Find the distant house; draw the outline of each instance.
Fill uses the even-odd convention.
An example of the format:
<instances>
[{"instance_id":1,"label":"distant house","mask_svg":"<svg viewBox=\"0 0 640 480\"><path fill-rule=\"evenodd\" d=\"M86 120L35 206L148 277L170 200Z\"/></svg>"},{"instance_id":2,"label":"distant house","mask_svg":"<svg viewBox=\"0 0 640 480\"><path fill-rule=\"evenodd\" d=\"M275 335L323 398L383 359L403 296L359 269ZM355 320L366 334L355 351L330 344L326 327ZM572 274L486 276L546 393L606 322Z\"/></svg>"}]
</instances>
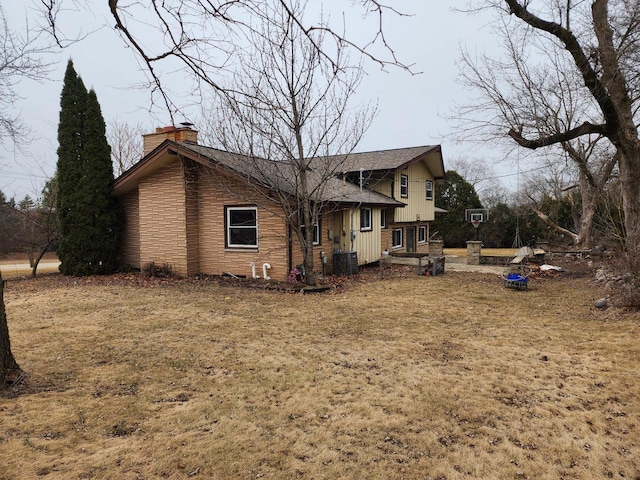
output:
<instances>
[{"instance_id":1,"label":"distant house","mask_svg":"<svg viewBox=\"0 0 640 480\"><path fill-rule=\"evenodd\" d=\"M189 128L166 127L144 136L144 158L114 181L113 194L118 200L124 217L124 230L120 244L121 261L135 268L143 268L147 263L168 264L178 275L221 274L250 275L254 264L261 275L263 264L268 263L270 278L284 280L295 266L302 263L302 253L296 238L260 182L259 175L245 157L197 144L197 132ZM434 183L445 179L441 148L437 145L352 154L341 158L341 174L329 181L322 197L325 207L314 230L314 260L318 270L337 268L344 259L362 265L379 261L384 252L429 252L429 226L435 215ZM264 159L264 172L281 165ZM261 195L250 195L255 188L263 190Z\"/></svg>"}]
</instances>

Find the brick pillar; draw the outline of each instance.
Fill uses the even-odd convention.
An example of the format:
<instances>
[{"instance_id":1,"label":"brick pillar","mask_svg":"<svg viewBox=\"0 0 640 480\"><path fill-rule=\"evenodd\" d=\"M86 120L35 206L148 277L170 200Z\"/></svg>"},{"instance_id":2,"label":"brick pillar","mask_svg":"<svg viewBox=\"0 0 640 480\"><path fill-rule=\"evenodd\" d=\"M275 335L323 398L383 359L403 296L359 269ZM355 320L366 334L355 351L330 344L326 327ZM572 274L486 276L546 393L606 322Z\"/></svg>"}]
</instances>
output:
<instances>
[{"instance_id":1,"label":"brick pillar","mask_svg":"<svg viewBox=\"0 0 640 480\"><path fill-rule=\"evenodd\" d=\"M480 265L481 248L482 242L480 241L467 241L467 265Z\"/></svg>"},{"instance_id":2,"label":"brick pillar","mask_svg":"<svg viewBox=\"0 0 640 480\"><path fill-rule=\"evenodd\" d=\"M429 240L429 255L432 256L442 256L443 254L443 241L441 240Z\"/></svg>"}]
</instances>

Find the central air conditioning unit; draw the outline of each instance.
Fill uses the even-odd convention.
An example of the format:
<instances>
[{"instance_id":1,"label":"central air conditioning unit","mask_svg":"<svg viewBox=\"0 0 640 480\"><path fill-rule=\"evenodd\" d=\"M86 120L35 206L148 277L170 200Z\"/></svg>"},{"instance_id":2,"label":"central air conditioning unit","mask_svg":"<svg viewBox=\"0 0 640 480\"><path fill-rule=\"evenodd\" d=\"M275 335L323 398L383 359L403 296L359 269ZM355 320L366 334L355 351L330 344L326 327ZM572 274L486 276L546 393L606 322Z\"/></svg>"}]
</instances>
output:
<instances>
[{"instance_id":1,"label":"central air conditioning unit","mask_svg":"<svg viewBox=\"0 0 640 480\"><path fill-rule=\"evenodd\" d=\"M358 273L358 260L356 251L350 252L333 252L333 273L338 276L347 275L352 275Z\"/></svg>"}]
</instances>

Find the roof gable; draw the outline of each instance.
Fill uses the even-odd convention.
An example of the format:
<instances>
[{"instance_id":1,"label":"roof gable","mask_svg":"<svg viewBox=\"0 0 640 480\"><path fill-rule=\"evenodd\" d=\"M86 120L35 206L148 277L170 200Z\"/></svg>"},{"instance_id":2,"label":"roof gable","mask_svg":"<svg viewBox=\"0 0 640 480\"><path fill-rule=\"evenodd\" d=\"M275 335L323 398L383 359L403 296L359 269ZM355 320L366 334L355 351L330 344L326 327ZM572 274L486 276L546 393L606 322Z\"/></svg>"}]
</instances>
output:
<instances>
[{"instance_id":1,"label":"roof gable","mask_svg":"<svg viewBox=\"0 0 640 480\"><path fill-rule=\"evenodd\" d=\"M295 169L291 164L236 154L213 148L194 144L166 140L139 162L115 180L113 186L113 196L119 196L135 189L142 178L147 176L175 159L174 155L181 155L208 167L219 165L236 175L250 181L254 181L269 189L272 186L292 196L296 195L298 183ZM404 204L382 194L366 189L361 189L349 182L333 177L327 179L317 172L310 170L307 174L311 191L316 190L314 197L323 202L348 203L360 203L385 206L404 206Z\"/></svg>"},{"instance_id":2,"label":"roof gable","mask_svg":"<svg viewBox=\"0 0 640 480\"><path fill-rule=\"evenodd\" d=\"M386 172L404 169L416 162L423 161L435 179L440 180L445 178L445 172L441 149L441 145L422 146L365 152L336 155L328 157L319 157L312 161L320 163L328 159L336 163L336 167L345 172L357 172L362 170L369 172Z\"/></svg>"}]
</instances>

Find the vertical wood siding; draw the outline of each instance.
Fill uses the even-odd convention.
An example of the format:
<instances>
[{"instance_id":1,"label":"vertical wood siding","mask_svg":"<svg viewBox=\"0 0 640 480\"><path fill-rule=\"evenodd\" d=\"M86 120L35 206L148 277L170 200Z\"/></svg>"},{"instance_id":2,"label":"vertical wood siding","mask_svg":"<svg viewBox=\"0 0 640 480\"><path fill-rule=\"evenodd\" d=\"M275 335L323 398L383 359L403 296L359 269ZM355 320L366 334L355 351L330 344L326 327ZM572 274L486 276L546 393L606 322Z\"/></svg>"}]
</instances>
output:
<instances>
[{"instance_id":1,"label":"vertical wood siding","mask_svg":"<svg viewBox=\"0 0 640 480\"><path fill-rule=\"evenodd\" d=\"M406 203L407 207L395 209L395 222L433 221L435 217L434 200L426 200L426 180L433 180L433 178L423 162L416 162L404 170L396 172L395 179L395 198L401 202ZM400 194L400 181L401 175L408 175L408 198L402 198Z\"/></svg>"}]
</instances>

